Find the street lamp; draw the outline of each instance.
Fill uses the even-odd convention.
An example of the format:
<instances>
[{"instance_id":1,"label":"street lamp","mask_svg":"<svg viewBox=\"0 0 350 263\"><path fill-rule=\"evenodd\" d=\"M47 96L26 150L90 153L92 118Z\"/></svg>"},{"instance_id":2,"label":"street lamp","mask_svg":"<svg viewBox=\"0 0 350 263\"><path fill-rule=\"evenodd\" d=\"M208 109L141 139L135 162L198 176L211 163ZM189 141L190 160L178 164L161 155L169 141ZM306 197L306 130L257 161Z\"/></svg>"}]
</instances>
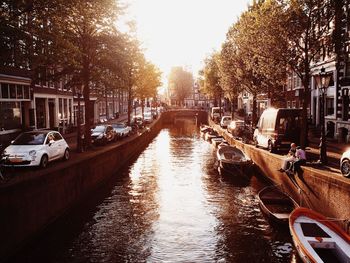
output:
<instances>
[{"instance_id":1,"label":"street lamp","mask_svg":"<svg viewBox=\"0 0 350 263\"><path fill-rule=\"evenodd\" d=\"M81 96L83 92L84 86L82 85L78 85L80 86L76 86L75 89L77 95L78 101L77 119L77 152L81 153L82 152L83 152L82 132L81 131L81 108L80 104Z\"/></svg>"},{"instance_id":2,"label":"street lamp","mask_svg":"<svg viewBox=\"0 0 350 263\"><path fill-rule=\"evenodd\" d=\"M325 105L325 98L328 86L331 78L331 74L325 72L325 68L323 67L322 66L320 73L317 75L315 75L315 79L317 84L317 86L319 89L321 101L320 99L320 116L321 128L320 149L320 157L319 162L325 165L327 165L328 161L327 158L327 154L326 147L327 149L326 141L325 120L325 111L324 113Z\"/></svg>"}]
</instances>

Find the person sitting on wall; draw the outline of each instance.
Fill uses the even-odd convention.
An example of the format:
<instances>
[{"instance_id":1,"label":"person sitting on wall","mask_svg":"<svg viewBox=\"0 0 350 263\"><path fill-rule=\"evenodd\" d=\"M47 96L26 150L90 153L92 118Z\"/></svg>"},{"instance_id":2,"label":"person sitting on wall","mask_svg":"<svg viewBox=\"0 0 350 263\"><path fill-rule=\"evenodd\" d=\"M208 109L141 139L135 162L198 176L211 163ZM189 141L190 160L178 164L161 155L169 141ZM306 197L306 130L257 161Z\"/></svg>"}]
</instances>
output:
<instances>
[{"instance_id":1,"label":"person sitting on wall","mask_svg":"<svg viewBox=\"0 0 350 263\"><path fill-rule=\"evenodd\" d=\"M296 153L296 145L295 143L291 143L291 147L288 153L285 157L282 162L282 167L278 170L282 172L283 172L290 168L291 163L293 163L296 159L295 155Z\"/></svg>"},{"instance_id":2,"label":"person sitting on wall","mask_svg":"<svg viewBox=\"0 0 350 263\"><path fill-rule=\"evenodd\" d=\"M295 155L296 159L292 164L290 167L289 172L295 174L293 173L297 172L301 171L301 165L305 165L306 163L306 154L304 150L299 146L296 149L296 153Z\"/></svg>"}]
</instances>

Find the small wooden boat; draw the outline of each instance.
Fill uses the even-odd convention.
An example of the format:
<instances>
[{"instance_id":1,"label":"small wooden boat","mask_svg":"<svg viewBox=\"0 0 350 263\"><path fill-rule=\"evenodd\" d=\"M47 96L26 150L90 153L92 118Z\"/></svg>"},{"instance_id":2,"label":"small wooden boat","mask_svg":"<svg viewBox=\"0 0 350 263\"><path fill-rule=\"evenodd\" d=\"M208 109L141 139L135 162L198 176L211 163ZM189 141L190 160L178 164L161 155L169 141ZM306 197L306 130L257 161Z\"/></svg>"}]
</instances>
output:
<instances>
[{"instance_id":1,"label":"small wooden boat","mask_svg":"<svg viewBox=\"0 0 350 263\"><path fill-rule=\"evenodd\" d=\"M275 186L269 186L262 189L258 194L259 205L263 213L271 220L276 223L281 224L287 224L289 219L290 214L294 209L298 207L298 204L291 197L284 193Z\"/></svg>"},{"instance_id":2,"label":"small wooden boat","mask_svg":"<svg viewBox=\"0 0 350 263\"><path fill-rule=\"evenodd\" d=\"M336 224L322 215L306 208L301 207L294 210L290 215L289 224L290 231L296 248L303 262L350 262L350 236Z\"/></svg>"},{"instance_id":3,"label":"small wooden boat","mask_svg":"<svg viewBox=\"0 0 350 263\"><path fill-rule=\"evenodd\" d=\"M211 141L212 145L216 148L218 145L224 141L226 140L221 136L217 136L219 137L215 137L211 139Z\"/></svg>"},{"instance_id":4,"label":"small wooden boat","mask_svg":"<svg viewBox=\"0 0 350 263\"><path fill-rule=\"evenodd\" d=\"M212 131L210 131L205 134L205 139L210 142L211 142L211 139L214 138L219 137L219 134L214 130Z\"/></svg>"},{"instance_id":5,"label":"small wooden boat","mask_svg":"<svg viewBox=\"0 0 350 263\"><path fill-rule=\"evenodd\" d=\"M217 147L218 149L224 147L225 146L229 146L229 143L225 140L221 142Z\"/></svg>"},{"instance_id":6,"label":"small wooden boat","mask_svg":"<svg viewBox=\"0 0 350 263\"><path fill-rule=\"evenodd\" d=\"M239 149L237 147L227 145L229 146L224 146L220 147L217 151L217 157L219 162L219 166L223 169L229 171L237 170L243 171L241 170L247 166L252 164L251 160Z\"/></svg>"},{"instance_id":7,"label":"small wooden boat","mask_svg":"<svg viewBox=\"0 0 350 263\"><path fill-rule=\"evenodd\" d=\"M200 132L206 133L207 132L212 130L214 129L210 126L206 125L201 125L200 128Z\"/></svg>"}]
</instances>

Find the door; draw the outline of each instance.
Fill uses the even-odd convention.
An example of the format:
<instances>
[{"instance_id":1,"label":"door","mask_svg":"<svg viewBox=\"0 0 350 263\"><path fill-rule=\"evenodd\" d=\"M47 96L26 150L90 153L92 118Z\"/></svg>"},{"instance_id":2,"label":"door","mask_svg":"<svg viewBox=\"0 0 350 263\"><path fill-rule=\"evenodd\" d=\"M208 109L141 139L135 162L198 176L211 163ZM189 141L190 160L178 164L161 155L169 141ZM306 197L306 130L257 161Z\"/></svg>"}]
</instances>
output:
<instances>
[{"instance_id":1,"label":"door","mask_svg":"<svg viewBox=\"0 0 350 263\"><path fill-rule=\"evenodd\" d=\"M49 99L48 103L49 109L49 127L50 129L54 129L55 127L55 104L54 100L50 99Z\"/></svg>"},{"instance_id":2,"label":"door","mask_svg":"<svg viewBox=\"0 0 350 263\"><path fill-rule=\"evenodd\" d=\"M37 98L35 99L36 115L36 123L37 129L47 128L46 127L46 116L45 103L45 99L43 98Z\"/></svg>"}]
</instances>

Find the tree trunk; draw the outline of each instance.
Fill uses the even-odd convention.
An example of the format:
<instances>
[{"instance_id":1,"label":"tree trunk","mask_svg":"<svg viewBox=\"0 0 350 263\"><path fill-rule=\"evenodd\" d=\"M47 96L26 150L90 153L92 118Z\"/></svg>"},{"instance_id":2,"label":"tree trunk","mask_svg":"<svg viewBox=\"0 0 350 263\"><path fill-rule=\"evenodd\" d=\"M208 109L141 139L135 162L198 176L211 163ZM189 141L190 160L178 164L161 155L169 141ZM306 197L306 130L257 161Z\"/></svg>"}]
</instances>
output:
<instances>
[{"instance_id":1,"label":"tree trunk","mask_svg":"<svg viewBox=\"0 0 350 263\"><path fill-rule=\"evenodd\" d=\"M255 92L253 95L253 102L252 117L252 125L253 127L256 126L257 122L257 103L256 98L257 100L257 95Z\"/></svg>"},{"instance_id":2,"label":"tree trunk","mask_svg":"<svg viewBox=\"0 0 350 263\"><path fill-rule=\"evenodd\" d=\"M105 87L105 96L106 110L106 119L108 120L109 119L109 115L108 102L107 87Z\"/></svg>"},{"instance_id":3,"label":"tree trunk","mask_svg":"<svg viewBox=\"0 0 350 263\"><path fill-rule=\"evenodd\" d=\"M128 117L128 125L132 124L131 123L131 119L132 105L132 87L133 86L129 85L128 90L128 109L127 113Z\"/></svg>"},{"instance_id":4,"label":"tree trunk","mask_svg":"<svg viewBox=\"0 0 350 263\"><path fill-rule=\"evenodd\" d=\"M233 121L234 118L234 101L232 98L231 103L231 117Z\"/></svg>"},{"instance_id":5,"label":"tree trunk","mask_svg":"<svg viewBox=\"0 0 350 263\"><path fill-rule=\"evenodd\" d=\"M85 114L85 127L84 131L85 143L84 141L85 148L90 148L91 144L91 126L93 122L93 116L91 116L90 94L89 84L90 78L89 62L88 61L84 61L83 68L83 81L84 89L83 94L84 94Z\"/></svg>"},{"instance_id":6,"label":"tree trunk","mask_svg":"<svg viewBox=\"0 0 350 263\"><path fill-rule=\"evenodd\" d=\"M113 89L112 94L113 107L112 105L113 109L113 113L112 114L114 119L116 111L115 108L115 89Z\"/></svg>"}]
</instances>

